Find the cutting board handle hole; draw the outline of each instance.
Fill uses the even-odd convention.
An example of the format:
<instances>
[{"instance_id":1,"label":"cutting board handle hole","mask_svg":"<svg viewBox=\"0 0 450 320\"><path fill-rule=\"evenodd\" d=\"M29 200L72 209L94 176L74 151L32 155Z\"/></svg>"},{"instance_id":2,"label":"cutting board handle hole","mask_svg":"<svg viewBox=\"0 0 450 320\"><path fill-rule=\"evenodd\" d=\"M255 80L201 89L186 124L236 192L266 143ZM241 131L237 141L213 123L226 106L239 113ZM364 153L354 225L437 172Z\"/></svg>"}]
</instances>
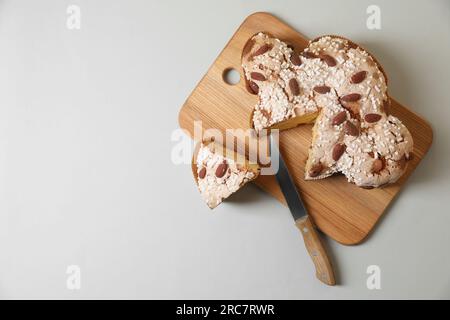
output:
<instances>
[{"instance_id":1,"label":"cutting board handle hole","mask_svg":"<svg viewBox=\"0 0 450 320\"><path fill-rule=\"evenodd\" d=\"M228 68L224 70L222 75L224 82L230 85L235 85L239 83L240 79L240 74L236 69L232 68Z\"/></svg>"}]
</instances>

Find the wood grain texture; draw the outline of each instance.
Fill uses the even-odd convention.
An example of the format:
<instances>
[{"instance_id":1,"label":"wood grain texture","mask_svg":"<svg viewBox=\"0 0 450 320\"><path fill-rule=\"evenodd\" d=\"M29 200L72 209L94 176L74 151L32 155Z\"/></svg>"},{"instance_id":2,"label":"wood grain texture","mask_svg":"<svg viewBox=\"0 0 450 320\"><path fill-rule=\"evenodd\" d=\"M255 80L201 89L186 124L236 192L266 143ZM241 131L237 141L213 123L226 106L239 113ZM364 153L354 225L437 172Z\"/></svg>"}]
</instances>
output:
<instances>
[{"instance_id":1,"label":"wood grain texture","mask_svg":"<svg viewBox=\"0 0 450 320\"><path fill-rule=\"evenodd\" d=\"M410 131L414 139L413 159L409 161L407 171L397 183L381 188L369 190L363 189L347 182L344 176L338 175L317 181L304 181L304 168L312 136L311 133L312 125L304 125L280 132L280 150L309 212L318 228L335 240L343 244L351 245L360 243L374 227L389 205L405 184L406 180L426 154L432 142L433 135L431 127L424 119L392 99L391 113L400 118ZM250 116L253 108L257 101L257 97L248 93L245 87L245 81L240 63L242 50L248 39L258 32L266 32L301 50L309 44L307 38L273 16L267 13L255 13L248 17L242 24L186 101L179 114L179 125L194 137L194 121L202 121L203 129L216 128L224 132L229 128L250 128ZM254 183L284 204L286 203L274 176L261 175ZM231 67L241 72L240 82L235 85L226 84L223 79L223 72Z\"/></svg>"},{"instance_id":2,"label":"wood grain texture","mask_svg":"<svg viewBox=\"0 0 450 320\"><path fill-rule=\"evenodd\" d=\"M300 231L302 235L304 240L305 246L313 262L316 270L316 276L319 280L328 285L333 286L336 284L335 278L331 262L330 261L326 250L310 217L308 216L296 220L296 225Z\"/></svg>"}]
</instances>

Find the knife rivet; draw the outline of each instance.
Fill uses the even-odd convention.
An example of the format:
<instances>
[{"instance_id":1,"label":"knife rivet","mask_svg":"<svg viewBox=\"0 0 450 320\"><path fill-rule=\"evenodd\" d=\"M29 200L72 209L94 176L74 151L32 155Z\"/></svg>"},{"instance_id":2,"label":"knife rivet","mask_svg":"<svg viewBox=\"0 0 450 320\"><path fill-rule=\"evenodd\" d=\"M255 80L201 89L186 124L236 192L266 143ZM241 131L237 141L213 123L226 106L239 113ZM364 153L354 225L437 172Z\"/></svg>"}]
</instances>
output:
<instances>
[{"instance_id":1,"label":"knife rivet","mask_svg":"<svg viewBox=\"0 0 450 320\"><path fill-rule=\"evenodd\" d=\"M314 256L314 257L318 255L318 252L314 250L314 251L311 252L311 255Z\"/></svg>"},{"instance_id":2,"label":"knife rivet","mask_svg":"<svg viewBox=\"0 0 450 320\"><path fill-rule=\"evenodd\" d=\"M303 232L306 233L309 231L308 228L304 227L306 228L303 228Z\"/></svg>"}]
</instances>

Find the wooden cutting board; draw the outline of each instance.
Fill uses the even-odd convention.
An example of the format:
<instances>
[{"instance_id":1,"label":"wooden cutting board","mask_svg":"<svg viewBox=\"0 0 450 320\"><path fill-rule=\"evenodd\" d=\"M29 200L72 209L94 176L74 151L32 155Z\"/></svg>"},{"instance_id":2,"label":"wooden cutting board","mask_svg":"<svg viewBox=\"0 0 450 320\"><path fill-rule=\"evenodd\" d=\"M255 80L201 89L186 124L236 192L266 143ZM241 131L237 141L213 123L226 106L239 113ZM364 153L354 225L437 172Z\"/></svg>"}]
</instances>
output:
<instances>
[{"instance_id":1,"label":"wooden cutting board","mask_svg":"<svg viewBox=\"0 0 450 320\"><path fill-rule=\"evenodd\" d=\"M319 229L339 243L350 245L360 243L374 227L389 205L405 184L408 177L423 158L431 145L433 136L431 127L424 119L392 99L392 114L400 118L414 136L414 149L413 158L409 163L407 172L397 183L381 188L369 190L363 189L347 182L345 176L339 175L318 181L304 181L304 167L311 140L311 125L304 125L280 132L280 149L310 214L314 219ZM241 25L184 104L179 115L179 125L194 137L194 121L201 120L203 129L216 128L222 131L228 128L249 128L251 112L258 99L246 91L244 78L241 66L241 52L248 39L258 32L266 32L292 45L300 50L308 46L308 39L275 17L267 13L256 13L249 16ZM262 176L254 182L260 187L284 204L286 204L274 176ZM241 76L239 83L232 85L226 83L223 78L224 71L231 68L238 70ZM385 70L388 77L390 70Z\"/></svg>"}]
</instances>

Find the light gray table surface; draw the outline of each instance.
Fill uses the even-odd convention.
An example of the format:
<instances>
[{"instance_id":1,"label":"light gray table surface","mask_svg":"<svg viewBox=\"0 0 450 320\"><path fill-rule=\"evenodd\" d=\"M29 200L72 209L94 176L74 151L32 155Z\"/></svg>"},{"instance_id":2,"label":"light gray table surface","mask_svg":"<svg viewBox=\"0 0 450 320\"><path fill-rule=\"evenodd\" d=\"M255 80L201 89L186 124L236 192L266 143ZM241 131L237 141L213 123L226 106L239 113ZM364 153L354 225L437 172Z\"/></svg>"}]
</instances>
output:
<instances>
[{"instance_id":1,"label":"light gray table surface","mask_svg":"<svg viewBox=\"0 0 450 320\"><path fill-rule=\"evenodd\" d=\"M450 216L448 207L450 184L450 66L450 1L226 1L46 0L38 1L0 0L0 298L176 298L329 299L450 298ZM429 153L370 237L361 245L349 247L326 240L335 262L340 285L330 289L315 279L312 264L287 209L255 187L250 185L212 212L202 201L194 184L189 164L173 164L171 154L175 144L170 137L178 127L177 116L184 101L246 16L257 11L273 13L307 36L340 34L360 43L377 57L389 75L391 95L429 121L434 129L434 143ZM381 8L381 30L368 30L366 8L373 3ZM71 4L80 7L81 29L67 29L67 9ZM380 267L381 289L369 290L366 285L369 265ZM79 290L68 285L67 267L77 265L81 274Z\"/></svg>"}]
</instances>

